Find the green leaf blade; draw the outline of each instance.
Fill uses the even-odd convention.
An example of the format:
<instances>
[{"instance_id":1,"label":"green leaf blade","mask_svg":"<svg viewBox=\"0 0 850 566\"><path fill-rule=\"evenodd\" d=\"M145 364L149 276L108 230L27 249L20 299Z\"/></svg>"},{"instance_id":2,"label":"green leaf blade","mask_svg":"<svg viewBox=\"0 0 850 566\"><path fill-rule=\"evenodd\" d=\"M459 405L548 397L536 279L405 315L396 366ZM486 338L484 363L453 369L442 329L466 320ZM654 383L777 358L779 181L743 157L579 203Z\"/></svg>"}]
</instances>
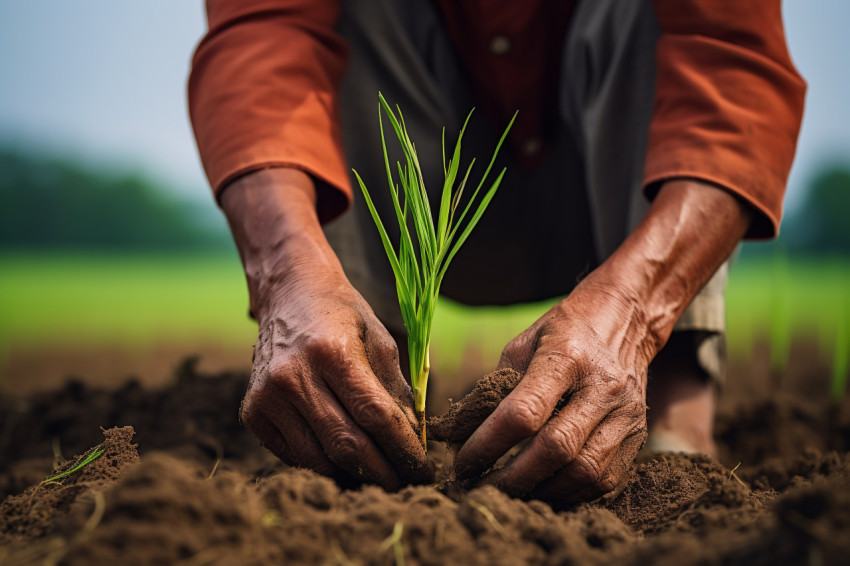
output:
<instances>
[{"instance_id":1,"label":"green leaf blade","mask_svg":"<svg viewBox=\"0 0 850 566\"><path fill-rule=\"evenodd\" d=\"M504 168L478 203L477 200L503 143L516 118L516 113L502 135L484 173L458 218L455 218L475 162L473 158L459 183L462 139L473 112L468 114L458 135L451 158L446 160L445 128L441 136L441 149L444 180L435 222L416 148L409 136L401 109L396 105L397 114L379 92L379 122L385 169L394 213L399 226L400 237L396 251L363 180L354 172L394 273L400 309L408 335L411 382L418 412L424 410L425 392L430 367L429 354L432 326L441 284L449 265L488 207L506 174ZM404 158L396 163L398 183L394 182L384 128L384 115L394 131Z\"/></svg>"}]
</instances>

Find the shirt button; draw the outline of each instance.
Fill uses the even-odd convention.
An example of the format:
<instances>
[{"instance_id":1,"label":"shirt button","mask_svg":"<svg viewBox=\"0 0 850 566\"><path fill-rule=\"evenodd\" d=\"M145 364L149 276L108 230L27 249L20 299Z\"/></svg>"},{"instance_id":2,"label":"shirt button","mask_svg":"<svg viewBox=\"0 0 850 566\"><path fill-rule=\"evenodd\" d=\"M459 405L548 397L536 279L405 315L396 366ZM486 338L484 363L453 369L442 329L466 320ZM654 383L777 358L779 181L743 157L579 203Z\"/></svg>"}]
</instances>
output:
<instances>
[{"instance_id":1,"label":"shirt button","mask_svg":"<svg viewBox=\"0 0 850 566\"><path fill-rule=\"evenodd\" d=\"M511 47L511 42L509 38L504 35L496 35L491 38L489 45L490 51L494 54L499 55L503 55L510 51Z\"/></svg>"},{"instance_id":2,"label":"shirt button","mask_svg":"<svg viewBox=\"0 0 850 566\"><path fill-rule=\"evenodd\" d=\"M521 147L522 152L527 156L531 156L536 154L542 149L542 145L539 139L533 137L524 141Z\"/></svg>"}]
</instances>

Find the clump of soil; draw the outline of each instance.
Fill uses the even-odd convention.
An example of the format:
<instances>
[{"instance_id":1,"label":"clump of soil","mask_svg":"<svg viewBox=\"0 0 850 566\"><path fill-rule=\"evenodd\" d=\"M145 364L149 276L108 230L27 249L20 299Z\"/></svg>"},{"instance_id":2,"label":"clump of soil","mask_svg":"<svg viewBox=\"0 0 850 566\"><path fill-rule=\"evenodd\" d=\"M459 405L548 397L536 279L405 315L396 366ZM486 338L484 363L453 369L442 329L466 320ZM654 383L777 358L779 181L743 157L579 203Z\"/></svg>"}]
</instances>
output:
<instances>
[{"instance_id":1,"label":"clump of soil","mask_svg":"<svg viewBox=\"0 0 850 566\"><path fill-rule=\"evenodd\" d=\"M428 420L428 430L432 440L444 442L451 448L458 449L472 434L495 410L503 399L519 384L521 377L519 373L510 368L495 371L480 379L469 393L458 402L452 402L448 411L443 415L433 417Z\"/></svg>"},{"instance_id":2,"label":"clump of soil","mask_svg":"<svg viewBox=\"0 0 850 566\"><path fill-rule=\"evenodd\" d=\"M466 564L711 564L842 563L850 553L850 439L846 403L831 412L825 396L819 411L809 412L797 398L750 399L722 418L719 439L729 467L703 456L664 453L634 466L620 494L559 512L542 502L513 499L488 485L450 499L438 486L415 486L393 494L373 486L345 490L326 477L281 465L239 425L236 412L248 375L200 376L189 363L170 387L151 391L133 383L113 391L91 388L80 382L21 401L0 401L0 487L9 495L0 506L0 558L11 564L174 564L396 564L399 552L407 565ZM106 430L103 456L59 485L40 485L51 472L52 445L81 454L98 442L99 426L129 425L136 426L139 460L129 427ZM482 422L506 391L490 386L519 378L507 376L479 388L476 394L489 400L485 408L472 410L466 399L453 407L456 422ZM765 403L774 403L773 428L794 431L799 451L770 440L771 431L760 431L757 415ZM471 430L435 419L432 425L447 441L460 442ZM729 468L749 455L733 476ZM756 449L759 433L766 440Z\"/></svg>"}]
</instances>

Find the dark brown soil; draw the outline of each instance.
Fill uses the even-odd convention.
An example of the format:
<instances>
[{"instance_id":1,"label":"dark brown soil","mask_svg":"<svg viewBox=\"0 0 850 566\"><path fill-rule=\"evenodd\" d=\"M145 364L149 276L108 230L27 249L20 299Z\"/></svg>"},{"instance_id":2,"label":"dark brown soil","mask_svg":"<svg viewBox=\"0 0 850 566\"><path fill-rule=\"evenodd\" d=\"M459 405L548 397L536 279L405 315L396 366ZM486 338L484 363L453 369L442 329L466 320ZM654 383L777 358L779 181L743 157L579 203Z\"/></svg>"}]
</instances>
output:
<instances>
[{"instance_id":1,"label":"dark brown soil","mask_svg":"<svg viewBox=\"0 0 850 566\"><path fill-rule=\"evenodd\" d=\"M0 496L7 496L0 506L0 564L321 564L521 564L844 564L850 554L850 401L836 408L816 396L749 395L720 416L718 428L722 464L705 457L665 453L635 466L622 493L570 510L555 511L543 502L514 500L489 486L450 498L438 486L412 487L390 494L374 486L344 491L327 478L278 464L237 421L237 410L248 376L236 374L201 375L187 362L169 387L151 390L131 382L111 392L78 382L24 399L0 401ZM101 442L104 455L58 484L40 482L53 472L55 453L80 454ZM444 424L437 419L428 428L433 438ZM431 455L440 456L446 450L432 446ZM733 475L729 467L743 461ZM74 457L59 466L74 466Z\"/></svg>"},{"instance_id":2,"label":"dark brown soil","mask_svg":"<svg viewBox=\"0 0 850 566\"><path fill-rule=\"evenodd\" d=\"M504 369L493 372L482 378L476 383L471 391L459 401L450 403L449 409L445 414L433 417L428 420L428 430L431 439L444 442L454 449L463 444L489 415L493 413L499 404L519 383L521 377L519 373L512 369Z\"/></svg>"}]
</instances>

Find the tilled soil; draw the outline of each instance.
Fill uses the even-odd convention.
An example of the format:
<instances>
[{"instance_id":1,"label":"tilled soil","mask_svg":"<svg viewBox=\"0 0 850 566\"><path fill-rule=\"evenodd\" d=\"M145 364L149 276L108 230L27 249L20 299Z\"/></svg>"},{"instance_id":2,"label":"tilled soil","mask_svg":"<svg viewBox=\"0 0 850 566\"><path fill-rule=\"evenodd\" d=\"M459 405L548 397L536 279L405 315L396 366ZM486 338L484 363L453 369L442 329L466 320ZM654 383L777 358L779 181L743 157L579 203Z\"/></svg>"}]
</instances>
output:
<instances>
[{"instance_id":1,"label":"tilled soil","mask_svg":"<svg viewBox=\"0 0 850 566\"><path fill-rule=\"evenodd\" d=\"M818 398L772 394L748 398L720 416L718 429L722 463L741 464L735 471L707 457L663 453L634 466L625 489L613 496L571 509L554 510L544 502L513 499L488 486L461 493L444 485L406 488L394 494L373 486L348 491L309 471L288 468L276 462L238 422L237 411L248 377L240 374L199 375L188 361L169 387L151 390L131 381L111 392L72 381L60 390L0 402L0 514L0 563L5 564L542 564L844 564L850 559L850 401L837 406ZM62 459L59 455L82 454L99 443L104 454L83 469L55 482L43 479L73 466L77 458ZM436 446L430 452L440 460L449 450Z\"/></svg>"}]
</instances>

